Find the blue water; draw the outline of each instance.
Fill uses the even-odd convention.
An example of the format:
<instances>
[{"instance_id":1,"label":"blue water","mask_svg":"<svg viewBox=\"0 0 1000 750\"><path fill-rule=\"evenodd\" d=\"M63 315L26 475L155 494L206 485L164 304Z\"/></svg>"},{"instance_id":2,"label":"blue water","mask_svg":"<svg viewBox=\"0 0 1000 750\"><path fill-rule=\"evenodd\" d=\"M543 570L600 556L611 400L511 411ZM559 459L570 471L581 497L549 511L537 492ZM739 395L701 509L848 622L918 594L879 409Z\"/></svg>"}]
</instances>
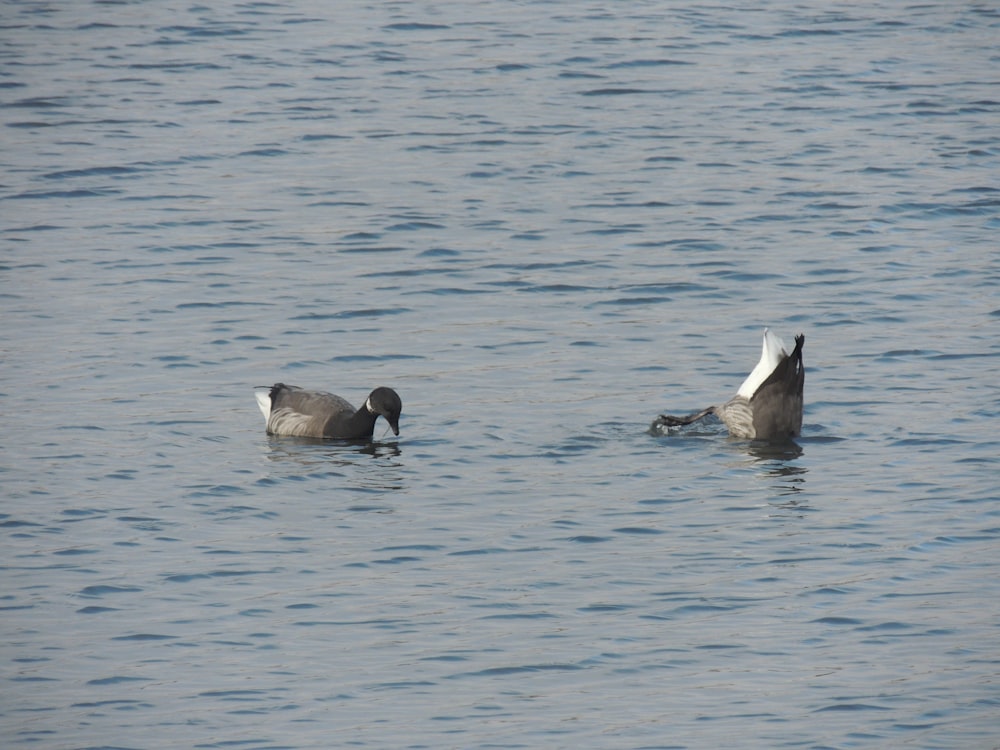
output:
<instances>
[{"instance_id":1,"label":"blue water","mask_svg":"<svg viewBox=\"0 0 1000 750\"><path fill-rule=\"evenodd\" d=\"M0 484L1 488L0 730L7 748L613 747L618 748L1000 747L1000 380L1000 95L999 12L993 3L796 3L288 3L6 3L2 12ZM658 412L688 413L729 398L758 359L764 325L786 338L805 332L806 412L802 439L777 448L728 438L718 422L667 436L646 432ZM268 438L251 389L280 380L362 401L376 384L395 387L405 405L398 440L380 423L369 446Z\"/></svg>"}]
</instances>

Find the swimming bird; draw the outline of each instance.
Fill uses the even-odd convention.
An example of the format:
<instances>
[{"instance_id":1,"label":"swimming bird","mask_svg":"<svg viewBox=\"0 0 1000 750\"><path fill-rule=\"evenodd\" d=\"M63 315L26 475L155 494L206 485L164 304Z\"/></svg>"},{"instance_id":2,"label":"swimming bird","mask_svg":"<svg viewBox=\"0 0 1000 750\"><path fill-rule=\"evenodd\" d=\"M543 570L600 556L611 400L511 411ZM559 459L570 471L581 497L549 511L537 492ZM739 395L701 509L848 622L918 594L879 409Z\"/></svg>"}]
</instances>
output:
<instances>
[{"instance_id":1,"label":"swimming bird","mask_svg":"<svg viewBox=\"0 0 1000 750\"><path fill-rule=\"evenodd\" d=\"M261 386L255 392L255 397L266 422L267 433L271 435L343 439L368 439L372 437L377 417L382 416L387 420L395 435L399 434L398 422L401 411L401 399L392 388L380 387L372 391L362 408L356 410L350 403L341 397L327 392L307 390L299 387L278 383L271 387Z\"/></svg>"},{"instance_id":2,"label":"swimming bird","mask_svg":"<svg viewBox=\"0 0 1000 750\"><path fill-rule=\"evenodd\" d=\"M767 440L782 440L800 435L803 415L804 366L802 359L804 334L796 335L794 350L789 354L782 340L765 327L761 359L737 391L736 395L724 404L709 407L699 412L685 416L660 415L653 423L653 428L687 425L713 414L720 418L734 437Z\"/></svg>"}]
</instances>

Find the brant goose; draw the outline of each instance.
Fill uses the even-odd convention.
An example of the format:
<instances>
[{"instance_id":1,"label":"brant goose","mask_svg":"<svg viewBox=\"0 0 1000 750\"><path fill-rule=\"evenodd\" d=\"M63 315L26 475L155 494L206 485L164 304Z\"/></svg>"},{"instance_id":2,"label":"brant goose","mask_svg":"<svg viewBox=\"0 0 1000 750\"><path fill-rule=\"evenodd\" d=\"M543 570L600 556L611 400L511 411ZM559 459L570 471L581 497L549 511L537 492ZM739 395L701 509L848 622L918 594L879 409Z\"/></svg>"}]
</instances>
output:
<instances>
[{"instance_id":1,"label":"brant goose","mask_svg":"<svg viewBox=\"0 0 1000 750\"><path fill-rule=\"evenodd\" d=\"M256 400L265 418L267 433L273 435L318 438L349 439L370 439L373 434L375 422L380 415L386 419L395 435L399 434L398 422L401 411L401 400L395 391L386 387L380 387L373 390L362 408L357 410L343 398L326 392L307 390L277 382L273 387L261 386L255 392Z\"/></svg>"},{"instance_id":2,"label":"brant goose","mask_svg":"<svg viewBox=\"0 0 1000 750\"><path fill-rule=\"evenodd\" d=\"M762 356L759 362L741 386L734 397L722 405L711 406L699 412L685 416L660 415L653 423L653 428L688 425L712 413L720 418L734 437L767 440L782 440L800 435L803 415L804 366L802 361L803 333L796 336L794 349L790 355L780 338L765 327Z\"/></svg>"}]
</instances>

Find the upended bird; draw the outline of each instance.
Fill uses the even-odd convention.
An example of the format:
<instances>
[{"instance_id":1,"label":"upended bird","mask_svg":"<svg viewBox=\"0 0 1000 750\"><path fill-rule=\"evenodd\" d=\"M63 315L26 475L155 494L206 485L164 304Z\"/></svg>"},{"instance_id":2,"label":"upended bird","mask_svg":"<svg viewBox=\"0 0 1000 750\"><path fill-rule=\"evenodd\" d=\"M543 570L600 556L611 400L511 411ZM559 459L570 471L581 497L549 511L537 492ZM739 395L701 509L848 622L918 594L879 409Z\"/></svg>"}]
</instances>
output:
<instances>
[{"instance_id":1,"label":"upended bird","mask_svg":"<svg viewBox=\"0 0 1000 750\"><path fill-rule=\"evenodd\" d=\"M374 389L360 409L356 409L342 397L322 391L307 390L299 387L278 383L270 387L264 386L255 389L255 398L266 421L267 434L282 436L359 440L372 438L377 417L384 417L395 435L399 435L399 419L402 407L400 397L392 388L381 387Z\"/></svg>"},{"instance_id":2,"label":"upended bird","mask_svg":"<svg viewBox=\"0 0 1000 750\"><path fill-rule=\"evenodd\" d=\"M720 405L715 405L686 416L659 415L651 426L651 430L691 424L709 415L714 415L721 419L733 437L773 441L785 440L800 435L803 415L804 368L802 354L804 334L795 336L795 346L790 355L778 336L765 327L761 359L740 387L734 397Z\"/></svg>"}]
</instances>

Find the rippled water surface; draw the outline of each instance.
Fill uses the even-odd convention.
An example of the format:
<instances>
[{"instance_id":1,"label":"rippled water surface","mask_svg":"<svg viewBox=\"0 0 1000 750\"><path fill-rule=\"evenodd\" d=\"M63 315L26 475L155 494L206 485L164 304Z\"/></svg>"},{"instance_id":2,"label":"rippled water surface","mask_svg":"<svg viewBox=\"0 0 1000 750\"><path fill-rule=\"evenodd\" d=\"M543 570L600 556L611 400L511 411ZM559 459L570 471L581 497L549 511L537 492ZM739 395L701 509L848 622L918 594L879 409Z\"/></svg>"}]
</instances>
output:
<instances>
[{"instance_id":1,"label":"rippled water surface","mask_svg":"<svg viewBox=\"0 0 1000 750\"><path fill-rule=\"evenodd\" d=\"M42 3L25 0L2 10L2 330L0 728L7 748L997 747L1000 722L1000 380L1000 95L999 14L994 3L465 3ZM718 422L664 436L646 431L658 412L687 413L728 398L757 361L764 325L786 338L805 332L806 410L803 438L779 447L730 439ZM359 404L376 384L395 387L405 404L398 439L380 422L373 443L341 444L267 437L251 388L279 381L334 391Z\"/></svg>"}]
</instances>

